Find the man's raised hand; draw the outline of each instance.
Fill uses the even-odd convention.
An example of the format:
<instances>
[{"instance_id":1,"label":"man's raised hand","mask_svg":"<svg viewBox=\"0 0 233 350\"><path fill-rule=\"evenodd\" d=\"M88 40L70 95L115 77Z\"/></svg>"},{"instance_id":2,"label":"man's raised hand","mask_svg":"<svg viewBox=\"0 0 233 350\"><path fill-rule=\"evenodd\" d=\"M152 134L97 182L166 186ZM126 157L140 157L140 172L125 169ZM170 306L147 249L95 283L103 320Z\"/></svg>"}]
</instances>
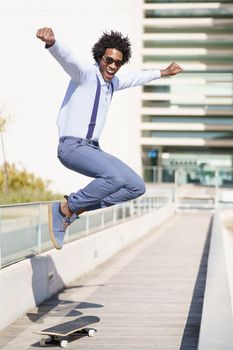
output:
<instances>
[{"instance_id":1,"label":"man's raised hand","mask_svg":"<svg viewBox=\"0 0 233 350\"><path fill-rule=\"evenodd\" d=\"M44 42L45 42L48 47L53 45L55 42L55 36L53 30L50 28L45 27L40 29L39 29L36 34L36 36Z\"/></svg>"},{"instance_id":2,"label":"man's raised hand","mask_svg":"<svg viewBox=\"0 0 233 350\"><path fill-rule=\"evenodd\" d=\"M183 71L182 70L182 69L177 63L173 62L166 68L167 69L161 70L161 76L172 76L177 74Z\"/></svg>"}]
</instances>

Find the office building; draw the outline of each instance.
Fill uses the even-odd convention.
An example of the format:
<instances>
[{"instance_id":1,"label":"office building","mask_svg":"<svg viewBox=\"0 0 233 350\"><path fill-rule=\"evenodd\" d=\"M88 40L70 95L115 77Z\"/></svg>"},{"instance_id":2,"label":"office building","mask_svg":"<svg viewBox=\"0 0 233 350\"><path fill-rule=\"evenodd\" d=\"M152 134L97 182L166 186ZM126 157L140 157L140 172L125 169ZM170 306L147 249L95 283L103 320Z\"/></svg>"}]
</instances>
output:
<instances>
[{"instance_id":1,"label":"office building","mask_svg":"<svg viewBox=\"0 0 233 350\"><path fill-rule=\"evenodd\" d=\"M141 139L142 159L144 170L144 176L147 181L172 181L174 177L174 170L178 168L185 168L187 172L187 181L211 184L213 180L212 170L217 167L220 171L221 184L232 183L233 139L233 1L197 1L193 2L185 1L162 1L144 0L143 11L143 68L164 67L172 61L179 63L185 72L175 77L165 78L147 85L142 89L141 118ZM159 171L153 166L163 166L163 170ZM200 175L204 171L209 175L204 177Z\"/></svg>"}]
</instances>

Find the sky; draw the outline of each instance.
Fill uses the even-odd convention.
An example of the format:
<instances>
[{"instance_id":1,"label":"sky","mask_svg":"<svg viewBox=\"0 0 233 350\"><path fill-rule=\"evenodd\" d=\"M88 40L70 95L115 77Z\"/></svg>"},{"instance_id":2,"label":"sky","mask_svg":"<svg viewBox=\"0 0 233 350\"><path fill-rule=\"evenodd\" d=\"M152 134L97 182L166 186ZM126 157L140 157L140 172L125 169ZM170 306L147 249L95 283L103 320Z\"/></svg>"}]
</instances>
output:
<instances>
[{"instance_id":1,"label":"sky","mask_svg":"<svg viewBox=\"0 0 233 350\"><path fill-rule=\"evenodd\" d=\"M56 152L58 141L58 132L56 124L56 119L69 79L67 75L48 52L44 48L44 44L36 37L36 33L39 28L47 26L54 30L56 38L62 41L72 49L82 59L92 63L91 47L98 39L104 30L114 29L130 36L133 47L137 53L139 45L137 31L140 33L140 26L135 30L135 21L140 13L139 8L141 0L108 1L104 0L49 0L0 0L0 38L1 46L0 85L0 110L3 110L3 115L11 115L4 138L7 160L19 168L23 168L46 180L51 180L51 190L67 193L74 192L91 180L66 169L57 159ZM135 96L140 90L130 92L119 92L113 99L105 129L101 141L101 146L122 159L138 170L140 166L138 120L128 120L128 114L136 114L139 107L139 98L135 103ZM130 62L135 68L141 63L137 54ZM0 165L3 161L2 149L0 150Z\"/></svg>"}]
</instances>

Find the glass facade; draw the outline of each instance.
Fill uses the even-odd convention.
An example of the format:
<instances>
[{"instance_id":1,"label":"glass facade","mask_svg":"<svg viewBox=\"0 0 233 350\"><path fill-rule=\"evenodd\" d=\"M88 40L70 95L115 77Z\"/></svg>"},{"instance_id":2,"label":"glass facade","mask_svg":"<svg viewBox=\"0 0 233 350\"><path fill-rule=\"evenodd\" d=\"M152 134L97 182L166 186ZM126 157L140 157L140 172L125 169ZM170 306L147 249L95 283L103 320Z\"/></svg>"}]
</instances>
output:
<instances>
[{"instance_id":1,"label":"glass facade","mask_svg":"<svg viewBox=\"0 0 233 350\"><path fill-rule=\"evenodd\" d=\"M141 115L141 137L142 159L146 181L154 181L156 177L148 170L150 166L175 168L180 167L192 169L192 174L187 177L201 183L203 176L197 176L210 167L225 167L227 174L227 183L233 183L232 170L233 164L233 1L200 1L144 0L143 11L143 69L163 69L174 60L183 67L183 72L176 76L156 80L143 87L142 92ZM160 175L160 181L164 179Z\"/></svg>"}]
</instances>

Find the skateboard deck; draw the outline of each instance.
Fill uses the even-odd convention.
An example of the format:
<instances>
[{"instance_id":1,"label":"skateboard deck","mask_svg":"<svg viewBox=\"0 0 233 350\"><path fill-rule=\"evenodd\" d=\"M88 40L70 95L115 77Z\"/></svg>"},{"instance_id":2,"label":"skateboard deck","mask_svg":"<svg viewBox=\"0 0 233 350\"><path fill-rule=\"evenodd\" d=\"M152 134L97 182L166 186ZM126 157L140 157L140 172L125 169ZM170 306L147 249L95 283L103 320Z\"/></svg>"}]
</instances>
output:
<instances>
[{"instance_id":1,"label":"skateboard deck","mask_svg":"<svg viewBox=\"0 0 233 350\"><path fill-rule=\"evenodd\" d=\"M43 339L39 342L41 346L45 346L51 344L59 344L63 348L68 347L69 336L74 335L78 336L83 335L94 336L97 329L91 328L85 328L92 324L96 323L100 321L99 317L95 316L83 316L71 321L70 321L44 329L35 333L39 334L46 335L50 337L47 339Z\"/></svg>"}]
</instances>

